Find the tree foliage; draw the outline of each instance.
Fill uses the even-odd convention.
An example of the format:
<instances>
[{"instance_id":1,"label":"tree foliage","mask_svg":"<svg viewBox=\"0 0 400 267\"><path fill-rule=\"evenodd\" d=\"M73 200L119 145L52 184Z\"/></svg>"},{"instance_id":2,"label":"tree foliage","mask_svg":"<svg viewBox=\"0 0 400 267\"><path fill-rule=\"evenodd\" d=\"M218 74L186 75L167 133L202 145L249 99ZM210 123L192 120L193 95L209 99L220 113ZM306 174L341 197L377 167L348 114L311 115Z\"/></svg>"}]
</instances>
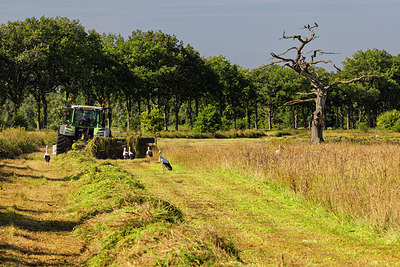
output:
<instances>
[{"instance_id":1,"label":"tree foliage","mask_svg":"<svg viewBox=\"0 0 400 267\"><path fill-rule=\"evenodd\" d=\"M313 117L313 103L308 103L310 93L314 93L315 87L310 81L318 80L322 84L332 85L329 96L325 100L328 104L323 117L325 127L351 128L366 122L370 128L376 126L378 116L388 110L399 109L400 95L400 56L393 56L383 50L376 49L356 52L344 62L344 72L328 72L314 65L319 62L315 57L323 52L317 50L311 53L311 61L300 61L290 69L274 66L249 71L231 62L222 55L205 58L189 44L185 44L175 36L158 31L147 31L135 30L127 37L114 34L100 34L93 30L88 31L76 20L61 17L51 18L46 17L36 18L32 17L22 21L15 21L0 25L0 106L0 123L7 126L19 125L37 129L50 127L56 129L61 117L59 110L71 96L76 104L107 105L113 108L113 126L128 129L138 129L142 125L142 130L154 132L163 129L184 127L201 131L216 131L223 120L224 128L244 129L248 128L309 127ZM365 80L357 84L341 84L337 82L371 74L384 75L382 79ZM284 40L298 37L284 35ZM295 106L288 106L287 103L301 103ZM294 47L286 52L294 52ZM148 118L157 118L154 122ZM298 70L305 75L298 75ZM143 125L154 125L149 128Z\"/></svg>"}]
</instances>

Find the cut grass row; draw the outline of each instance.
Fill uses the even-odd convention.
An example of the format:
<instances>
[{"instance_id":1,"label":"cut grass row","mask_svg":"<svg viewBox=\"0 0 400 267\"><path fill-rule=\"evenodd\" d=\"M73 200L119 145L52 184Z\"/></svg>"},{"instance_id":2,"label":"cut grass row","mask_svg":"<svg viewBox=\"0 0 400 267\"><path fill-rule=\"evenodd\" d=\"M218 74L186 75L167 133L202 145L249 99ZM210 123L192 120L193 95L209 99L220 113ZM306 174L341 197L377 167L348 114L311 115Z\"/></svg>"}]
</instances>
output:
<instances>
[{"instance_id":1,"label":"cut grass row","mask_svg":"<svg viewBox=\"0 0 400 267\"><path fill-rule=\"evenodd\" d=\"M70 168L74 166L80 166L79 173L65 177L78 188L72 197L66 210L69 215L77 219L80 223L74 232L86 242L84 253L86 259L85 263L91 266L128 265L193 265L232 264L240 261L235 253L235 249L232 244L205 229L193 227L188 223L180 210L161 198L153 197L137 179L128 172L108 161L102 161L93 160L81 153L72 151L66 155L58 156L55 163L58 168Z\"/></svg>"}]
</instances>

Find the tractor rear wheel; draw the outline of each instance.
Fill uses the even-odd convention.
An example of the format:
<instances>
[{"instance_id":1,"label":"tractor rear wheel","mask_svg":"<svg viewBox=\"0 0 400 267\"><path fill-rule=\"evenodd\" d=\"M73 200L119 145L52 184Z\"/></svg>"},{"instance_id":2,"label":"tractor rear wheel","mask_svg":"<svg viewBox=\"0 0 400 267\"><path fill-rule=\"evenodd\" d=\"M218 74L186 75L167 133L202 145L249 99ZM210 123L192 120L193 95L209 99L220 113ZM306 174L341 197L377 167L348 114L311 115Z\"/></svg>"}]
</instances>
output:
<instances>
[{"instance_id":1,"label":"tractor rear wheel","mask_svg":"<svg viewBox=\"0 0 400 267\"><path fill-rule=\"evenodd\" d=\"M61 154L66 152L71 149L73 141L72 140L70 137L63 135L59 133L58 132L57 144L56 155Z\"/></svg>"}]
</instances>

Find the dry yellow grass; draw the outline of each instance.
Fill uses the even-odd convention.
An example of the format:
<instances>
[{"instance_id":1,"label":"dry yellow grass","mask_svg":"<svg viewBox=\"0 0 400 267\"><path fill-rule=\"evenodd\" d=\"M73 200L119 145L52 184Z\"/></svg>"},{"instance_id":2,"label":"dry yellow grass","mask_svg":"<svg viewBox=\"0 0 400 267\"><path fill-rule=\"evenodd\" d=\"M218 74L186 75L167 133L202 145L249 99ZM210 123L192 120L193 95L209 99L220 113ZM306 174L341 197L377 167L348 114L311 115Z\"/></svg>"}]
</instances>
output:
<instances>
[{"instance_id":1,"label":"dry yellow grass","mask_svg":"<svg viewBox=\"0 0 400 267\"><path fill-rule=\"evenodd\" d=\"M186 167L194 169L214 169L218 168L237 169L244 174L255 176L260 179L282 186L312 202L323 203L328 208L343 218L347 216L364 219L379 231L397 231L400 225L400 147L396 144L379 143L370 145L366 145L350 143L331 143L319 145L292 142L283 144L283 150L278 154L274 153L278 148L277 144L269 142L257 143L241 143L237 142L231 145L167 146L164 151L170 159Z\"/></svg>"}]
</instances>

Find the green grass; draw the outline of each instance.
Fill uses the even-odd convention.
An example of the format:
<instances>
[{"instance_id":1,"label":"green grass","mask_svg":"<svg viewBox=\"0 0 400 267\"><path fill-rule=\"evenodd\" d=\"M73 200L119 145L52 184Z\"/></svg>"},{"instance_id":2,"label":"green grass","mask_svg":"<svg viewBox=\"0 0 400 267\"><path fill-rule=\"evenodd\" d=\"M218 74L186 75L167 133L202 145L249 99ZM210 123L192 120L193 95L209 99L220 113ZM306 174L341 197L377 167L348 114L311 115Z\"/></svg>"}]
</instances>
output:
<instances>
[{"instance_id":1,"label":"green grass","mask_svg":"<svg viewBox=\"0 0 400 267\"><path fill-rule=\"evenodd\" d=\"M198 228L207 227L233 243L239 252L239 256L245 263L252 264L325 265L364 265L372 263L378 264L397 264L400 258L399 247L399 235L395 233L384 233L375 231L366 221L353 219L333 212L321 204L310 202L298 195L292 194L284 188L251 175L244 175L239 171L216 169L212 170L200 169L193 170L183 167L170 159L171 163L174 167L174 171L163 175L159 164L142 164L142 168L131 169L138 176L147 189L158 196L162 196L179 208L188 220Z\"/></svg>"},{"instance_id":2,"label":"green grass","mask_svg":"<svg viewBox=\"0 0 400 267\"><path fill-rule=\"evenodd\" d=\"M131 264L138 265L193 265L237 262L238 260L232 250L227 249L224 241L216 235L209 239L207 230L195 228L187 223L181 210L162 198L153 196L146 189L132 174L109 161L99 161L88 158L85 154L72 151L67 154L56 159L56 165L73 165L80 166L79 171L66 177L77 189L70 198L66 211L81 223L75 230L75 234L85 240L87 249L85 253L85 263L90 266L123 265ZM233 248L232 244L227 244Z\"/></svg>"},{"instance_id":3,"label":"green grass","mask_svg":"<svg viewBox=\"0 0 400 267\"><path fill-rule=\"evenodd\" d=\"M150 165L140 158L133 161L115 160L96 160L81 152L73 151L53 158L49 169L65 174L64 183L74 189L65 212L79 222L73 233L84 240L83 256L87 266L168 265L190 266L195 265L336 265L397 265L400 261L400 247L398 231L383 231L372 227L369 221L361 216L349 216L334 209L324 202L309 198L291 189L290 184L280 183L266 173L253 171L258 169L247 163L240 168L232 159L236 156L229 148L242 153L256 144L271 150L283 143L287 150L294 143L300 147L309 146L308 135L290 133L282 137L219 139L158 139L158 146L175 169L171 172L162 173L161 165L153 161ZM351 132L339 133L327 131L325 137L328 145L342 143L347 146L338 146L339 150L343 148L358 146L361 142L374 145L378 142L393 144L398 136L391 133L367 133ZM207 150L222 152L219 156L229 159L228 164L222 164L210 157L204 158L201 164L195 166L188 163L198 160L195 154L183 153L202 146ZM19 216L17 209L2 210L0 215L3 220L18 220ZM32 184L39 186L49 183L45 177L39 176ZM285 156L282 166L288 167L289 158ZM279 167L278 174L285 174L286 167ZM327 146L315 146L312 150L323 149ZM19 197L29 199L21 190ZM289 162L295 167L296 159Z\"/></svg>"}]
</instances>

